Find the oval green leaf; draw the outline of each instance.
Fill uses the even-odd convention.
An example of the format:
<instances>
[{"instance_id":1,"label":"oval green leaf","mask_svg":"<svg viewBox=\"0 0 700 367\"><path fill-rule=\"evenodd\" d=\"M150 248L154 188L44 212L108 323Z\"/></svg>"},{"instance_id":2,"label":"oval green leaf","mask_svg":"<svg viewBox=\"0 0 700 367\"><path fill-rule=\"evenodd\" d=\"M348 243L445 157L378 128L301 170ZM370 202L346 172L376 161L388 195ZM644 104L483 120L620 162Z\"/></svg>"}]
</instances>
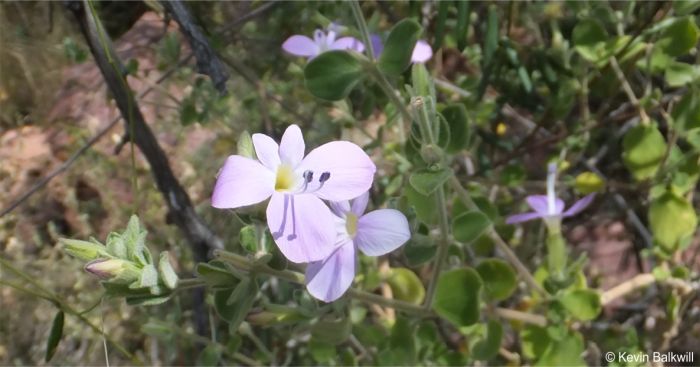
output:
<instances>
[{"instance_id":1,"label":"oval green leaf","mask_svg":"<svg viewBox=\"0 0 700 367\"><path fill-rule=\"evenodd\" d=\"M307 64L304 70L307 89L315 96L322 99L333 101L340 100L347 97L356 84L361 80L364 74L362 66L359 60L349 52L336 50L322 53Z\"/></svg>"},{"instance_id":2,"label":"oval green leaf","mask_svg":"<svg viewBox=\"0 0 700 367\"><path fill-rule=\"evenodd\" d=\"M411 174L409 181L412 187L421 194L425 196L431 195L447 181L453 173L450 168L443 168L438 170L423 169Z\"/></svg>"},{"instance_id":3,"label":"oval green leaf","mask_svg":"<svg viewBox=\"0 0 700 367\"><path fill-rule=\"evenodd\" d=\"M666 153L667 146L664 138L656 126L651 125L647 126L643 125L638 125L629 130L625 135L623 139L623 161L625 165L630 171L636 180L642 180L652 178L656 173Z\"/></svg>"},{"instance_id":4,"label":"oval green leaf","mask_svg":"<svg viewBox=\"0 0 700 367\"><path fill-rule=\"evenodd\" d=\"M578 289L566 292L560 297L559 301L570 314L575 318L583 321L587 321L595 319L601 311L602 307L599 293L594 290L586 289Z\"/></svg>"},{"instance_id":5,"label":"oval green leaf","mask_svg":"<svg viewBox=\"0 0 700 367\"><path fill-rule=\"evenodd\" d=\"M62 337L63 330L64 324L64 312L60 310L56 314L53 321L49 336L47 342L47 347L45 357L45 362L49 362L51 360Z\"/></svg>"},{"instance_id":6,"label":"oval green leaf","mask_svg":"<svg viewBox=\"0 0 700 367\"><path fill-rule=\"evenodd\" d=\"M480 312L479 307L479 293L482 286L482 282L477 272L470 268L461 268L442 273L437 284L434 303L434 308L437 314L448 321L459 327L472 325L478 321Z\"/></svg>"},{"instance_id":7,"label":"oval green leaf","mask_svg":"<svg viewBox=\"0 0 700 367\"><path fill-rule=\"evenodd\" d=\"M414 272L406 268L392 268L387 281L391 288L395 298L401 300L416 304L420 304L425 298L425 289L422 282Z\"/></svg>"},{"instance_id":8,"label":"oval green leaf","mask_svg":"<svg viewBox=\"0 0 700 367\"><path fill-rule=\"evenodd\" d=\"M383 51L379 59L379 69L385 73L394 76L400 75L410 64L412 54L419 37L422 32L422 28L419 23L411 19L404 19L393 27L388 37Z\"/></svg>"},{"instance_id":9,"label":"oval green leaf","mask_svg":"<svg viewBox=\"0 0 700 367\"><path fill-rule=\"evenodd\" d=\"M485 293L492 299L497 301L508 298L516 288L517 284L516 274L512 267L504 261L499 259L487 259L478 264L476 269L483 282Z\"/></svg>"},{"instance_id":10,"label":"oval green leaf","mask_svg":"<svg viewBox=\"0 0 700 367\"><path fill-rule=\"evenodd\" d=\"M649 210L649 220L654 239L667 253L673 252L679 248L682 241L690 236L694 233L697 226L697 216L693 207L688 201L670 191L668 191L652 201Z\"/></svg>"},{"instance_id":11,"label":"oval green leaf","mask_svg":"<svg viewBox=\"0 0 700 367\"><path fill-rule=\"evenodd\" d=\"M467 211L454 219L452 225L452 230L454 238L458 241L466 243L470 243L479 237L491 224L491 222L485 214L477 211Z\"/></svg>"}]
</instances>

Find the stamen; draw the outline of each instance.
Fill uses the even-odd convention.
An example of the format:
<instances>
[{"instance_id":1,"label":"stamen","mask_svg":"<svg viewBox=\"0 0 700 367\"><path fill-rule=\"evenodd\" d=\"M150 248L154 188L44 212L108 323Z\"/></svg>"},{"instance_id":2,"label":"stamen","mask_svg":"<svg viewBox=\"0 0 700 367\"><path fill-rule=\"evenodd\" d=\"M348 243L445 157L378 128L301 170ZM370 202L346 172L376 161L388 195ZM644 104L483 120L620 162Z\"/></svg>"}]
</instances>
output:
<instances>
[{"instance_id":1,"label":"stamen","mask_svg":"<svg viewBox=\"0 0 700 367\"><path fill-rule=\"evenodd\" d=\"M272 233L274 239L276 240L282 236L286 225L287 211L288 213L289 195L284 194L284 202L283 219L280 225L280 227L277 232Z\"/></svg>"},{"instance_id":2,"label":"stamen","mask_svg":"<svg viewBox=\"0 0 700 367\"><path fill-rule=\"evenodd\" d=\"M322 184L330 178L330 172L327 171L322 173L319 179L319 182Z\"/></svg>"},{"instance_id":3,"label":"stamen","mask_svg":"<svg viewBox=\"0 0 700 367\"><path fill-rule=\"evenodd\" d=\"M308 170L304 172L302 176L304 176L303 177L307 183L312 181L313 179L313 171L309 170Z\"/></svg>"},{"instance_id":4,"label":"stamen","mask_svg":"<svg viewBox=\"0 0 700 367\"><path fill-rule=\"evenodd\" d=\"M291 203L291 208L292 228L292 234L288 235L286 239L290 241L296 239L297 235L296 234L296 226L295 213L294 198L293 195L290 199Z\"/></svg>"},{"instance_id":5,"label":"stamen","mask_svg":"<svg viewBox=\"0 0 700 367\"><path fill-rule=\"evenodd\" d=\"M554 215L556 211L556 197L555 186L557 171L557 164L553 162L548 165L547 188L547 207L549 215Z\"/></svg>"}]
</instances>

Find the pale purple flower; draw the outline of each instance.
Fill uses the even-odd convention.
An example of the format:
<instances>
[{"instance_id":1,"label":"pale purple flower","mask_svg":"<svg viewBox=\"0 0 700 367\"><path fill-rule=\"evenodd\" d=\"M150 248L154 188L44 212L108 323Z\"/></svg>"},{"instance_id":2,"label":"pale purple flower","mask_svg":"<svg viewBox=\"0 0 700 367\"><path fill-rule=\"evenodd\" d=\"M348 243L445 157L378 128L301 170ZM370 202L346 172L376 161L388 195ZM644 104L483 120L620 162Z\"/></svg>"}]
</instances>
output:
<instances>
[{"instance_id":1,"label":"pale purple flower","mask_svg":"<svg viewBox=\"0 0 700 367\"><path fill-rule=\"evenodd\" d=\"M418 40L413 50L411 58L411 63L425 63L432 57L433 53L431 46L427 42L423 40ZM383 50L384 46L380 36L373 33L370 37L374 53L378 59Z\"/></svg>"},{"instance_id":2,"label":"pale purple flower","mask_svg":"<svg viewBox=\"0 0 700 367\"><path fill-rule=\"evenodd\" d=\"M290 125L283 135L279 145L269 136L262 134L253 134L252 139L258 160L236 155L229 156L218 176L212 196L212 206L219 208L236 208L261 202L271 197L266 210L267 223L277 245L286 258L295 263L318 261L327 257L334 251L335 227L333 216L322 200L342 201L356 197L370 188L376 168L370 158L358 145L345 141L335 141L319 146L304 157L305 145L300 128L296 125Z\"/></svg>"},{"instance_id":3,"label":"pale purple flower","mask_svg":"<svg viewBox=\"0 0 700 367\"><path fill-rule=\"evenodd\" d=\"M407 219L400 211L392 209L380 209L364 214L369 198L369 193L367 192L350 202L330 202L335 219L337 234L333 253L324 260L310 263L306 270L306 287L310 294L316 298L326 302L331 302L341 297L350 286L355 276L356 270L356 248L360 249L367 256L379 256L391 252L405 243L411 237Z\"/></svg>"},{"instance_id":4,"label":"pale purple flower","mask_svg":"<svg viewBox=\"0 0 700 367\"><path fill-rule=\"evenodd\" d=\"M359 52L364 51L364 44L355 38L351 37L343 37L336 39L337 35L336 27L332 25L326 33L319 29L315 30L313 39L303 35L294 35L290 37L283 43L282 48L287 52L293 55L298 56L313 58L324 52L332 50L353 50Z\"/></svg>"},{"instance_id":5,"label":"pale purple flower","mask_svg":"<svg viewBox=\"0 0 700 367\"><path fill-rule=\"evenodd\" d=\"M559 220L565 217L569 217L577 214L586 208L593 200L595 194L590 194L585 196L576 202L568 209L564 211L564 202L556 196L555 188L557 164L551 162L548 166L547 189L547 195L531 195L526 198L527 204L535 211L533 212L518 214L511 216L506 219L506 224L513 224L527 221L539 218L547 220Z\"/></svg>"}]
</instances>

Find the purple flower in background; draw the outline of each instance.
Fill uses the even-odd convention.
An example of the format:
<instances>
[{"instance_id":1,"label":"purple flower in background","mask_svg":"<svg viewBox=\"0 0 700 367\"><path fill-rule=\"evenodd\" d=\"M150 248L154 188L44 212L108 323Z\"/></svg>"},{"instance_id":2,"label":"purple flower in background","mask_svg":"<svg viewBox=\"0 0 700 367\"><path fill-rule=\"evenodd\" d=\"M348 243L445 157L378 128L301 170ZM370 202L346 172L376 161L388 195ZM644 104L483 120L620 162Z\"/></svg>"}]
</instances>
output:
<instances>
[{"instance_id":1,"label":"purple flower in background","mask_svg":"<svg viewBox=\"0 0 700 367\"><path fill-rule=\"evenodd\" d=\"M513 224L528 221L534 219L541 218L546 220L551 219L558 220L565 217L569 217L577 214L586 208L593 200L595 194L591 194L587 195L575 203L568 209L564 212L564 202L560 199L556 197L555 189L556 173L557 167L555 162L548 165L547 189L547 195L531 195L526 198L528 205L535 211L511 216L506 219L506 224Z\"/></svg>"},{"instance_id":2,"label":"purple flower in background","mask_svg":"<svg viewBox=\"0 0 700 367\"><path fill-rule=\"evenodd\" d=\"M411 62L416 63L425 63L431 58L433 54L431 46L427 42L423 40L418 40L414 48L412 53ZM378 58L382 52L384 47L383 43L380 36L375 34L370 35L372 47L376 57Z\"/></svg>"},{"instance_id":3,"label":"purple flower in background","mask_svg":"<svg viewBox=\"0 0 700 367\"><path fill-rule=\"evenodd\" d=\"M252 138L258 160L236 155L229 156L218 176L212 196L212 206L219 208L236 208L261 202L271 197L266 210L267 222L276 244L287 259L296 263L319 261L329 256L335 249L336 228L332 213L322 200L341 201L351 199L367 191L371 186L376 167L366 153L355 144L345 141L335 141L319 146L304 157L305 145L300 128L296 125L290 125L283 135L279 145L269 136L255 133Z\"/></svg>"},{"instance_id":4,"label":"purple flower in background","mask_svg":"<svg viewBox=\"0 0 700 367\"><path fill-rule=\"evenodd\" d=\"M333 24L326 33L319 29L315 30L313 39L303 35L294 35L290 37L283 43L282 48L287 52L293 55L311 58L313 58L326 51L335 50L346 50L348 49L360 52L364 51L364 46L362 42L352 37L343 37L336 39L337 33Z\"/></svg>"},{"instance_id":5,"label":"purple flower in background","mask_svg":"<svg viewBox=\"0 0 700 367\"><path fill-rule=\"evenodd\" d=\"M337 232L334 252L324 260L310 263L306 271L306 287L310 294L316 298L326 302L331 302L341 297L350 286L354 278L356 270L356 248L360 249L363 253L369 256L379 256L390 252L402 245L411 237L407 218L400 212L393 209L380 209L364 214L369 198L369 193L367 192L350 202L330 202L335 219Z\"/></svg>"}]
</instances>

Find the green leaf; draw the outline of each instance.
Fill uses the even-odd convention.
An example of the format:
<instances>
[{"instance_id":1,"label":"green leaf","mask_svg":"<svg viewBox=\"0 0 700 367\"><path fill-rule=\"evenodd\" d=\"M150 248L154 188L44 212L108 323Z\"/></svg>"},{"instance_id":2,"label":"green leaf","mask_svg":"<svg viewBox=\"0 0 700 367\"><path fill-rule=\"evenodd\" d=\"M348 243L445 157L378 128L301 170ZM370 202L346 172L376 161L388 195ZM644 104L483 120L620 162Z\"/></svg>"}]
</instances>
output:
<instances>
[{"instance_id":1,"label":"green leaf","mask_svg":"<svg viewBox=\"0 0 700 367\"><path fill-rule=\"evenodd\" d=\"M107 252L115 257L122 259L128 259L127 252L127 248L125 242L120 234L113 232L108 235L106 242L106 246Z\"/></svg>"},{"instance_id":2,"label":"green leaf","mask_svg":"<svg viewBox=\"0 0 700 367\"><path fill-rule=\"evenodd\" d=\"M419 37L422 32L422 28L419 23L411 19L404 19L395 25L390 32L383 51L379 58L378 66L381 71L389 75L396 76L400 75L410 64L412 54Z\"/></svg>"},{"instance_id":3,"label":"green leaf","mask_svg":"<svg viewBox=\"0 0 700 367\"><path fill-rule=\"evenodd\" d=\"M495 357L498 353L503 335L503 328L500 322L493 320L489 320L487 327L487 335L485 340L481 340L474 345L473 352L474 357L478 360L486 361Z\"/></svg>"},{"instance_id":4,"label":"green leaf","mask_svg":"<svg viewBox=\"0 0 700 367\"><path fill-rule=\"evenodd\" d=\"M69 255L83 261L91 261L103 257L109 257L107 250L103 245L93 242L62 238L58 240L64 247L64 251Z\"/></svg>"},{"instance_id":5,"label":"green leaf","mask_svg":"<svg viewBox=\"0 0 700 367\"><path fill-rule=\"evenodd\" d=\"M497 301L506 299L511 295L516 288L517 284L516 274L512 267L504 261L499 259L487 259L478 264L476 269L483 282L485 293L492 299Z\"/></svg>"},{"instance_id":6,"label":"green leaf","mask_svg":"<svg viewBox=\"0 0 700 367\"><path fill-rule=\"evenodd\" d=\"M475 211L470 211L463 213L455 218L452 223L452 230L454 238L458 241L466 243L470 243L476 239L488 229L491 224L491 222L487 216L481 212Z\"/></svg>"},{"instance_id":7,"label":"green leaf","mask_svg":"<svg viewBox=\"0 0 700 367\"><path fill-rule=\"evenodd\" d=\"M165 295L149 296L139 296L127 297L126 300L127 304L131 306L152 306L161 304L167 301L171 298L173 293Z\"/></svg>"},{"instance_id":8,"label":"green leaf","mask_svg":"<svg viewBox=\"0 0 700 367\"><path fill-rule=\"evenodd\" d=\"M582 337L578 334L569 334L564 336L561 340L552 340L547 347L535 365L538 366L587 366L586 362L583 360L582 355L584 351L584 346Z\"/></svg>"},{"instance_id":9,"label":"green leaf","mask_svg":"<svg viewBox=\"0 0 700 367\"><path fill-rule=\"evenodd\" d=\"M257 253L257 233L255 225L246 225L240 230L239 235L239 239L240 243L244 250L250 253Z\"/></svg>"},{"instance_id":10,"label":"green leaf","mask_svg":"<svg viewBox=\"0 0 700 367\"><path fill-rule=\"evenodd\" d=\"M652 201L649 210L649 220L654 239L668 254L680 248L682 243L694 233L698 223L694 207L688 201L670 191L668 191L663 194Z\"/></svg>"},{"instance_id":11,"label":"green leaf","mask_svg":"<svg viewBox=\"0 0 700 367\"><path fill-rule=\"evenodd\" d=\"M601 23L597 20L593 19L584 19L577 23L572 33L572 40L576 48L583 47L591 47L608 39L608 35Z\"/></svg>"},{"instance_id":12,"label":"green leaf","mask_svg":"<svg viewBox=\"0 0 700 367\"><path fill-rule=\"evenodd\" d=\"M470 6L472 4L468 1L458 1L457 4L457 25L455 29L455 37L457 41L459 51L464 50L467 45L469 24L470 24ZM444 2L440 2L440 4L449 4L449 2L445 1Z\"/></svg>"},{"instance_id":13,"label":"green leaf","mask_svg":"<svg viewBox=\"0 0 700 367\"><path fill-rule=\"evenodd\" d=\"M684 55L697 45L699 32L693 16L687 16L676 20L664 31L661 37L657 42L656 45L667 54L674 57Z\"/></svg>"},{"instance_id":14,"label":"green leaf","mask_svg":"<svg viewBox=\"0 0 700 367\"><path fill-rule=\"evenodd\" d=\"M588 194L598 192L602 192L605 188L605 183L600 176L593 172L588 171L580 174L576 177L575 182L575 189L579 192L583 194Z\"/></svg>"},{"instance_id":15,"label":"green leaf","mask_svg":"<svg viewBox=\"0 0 700 367\"><path fill-rule=\"evenodd\" d=\"M437 251L437 247L430 236L418 234L414 234L408 242L403 247L403 252L406 258L408 265L413 266L417 266L425 263L431 260L435 255Z\"/></svg>"},{"instance_id":16,"label":"green leaf","mask_svg":"<svg viewBox=\"0 0 700 367\"><path fill-rule=\"evenodd\" d=\"M492 62L494 53L498 47L499 32L498 13L497 7L494 5L490 5L488 15L486 36L484 42L484 60L483 58L484 65L488 65Z\"/></svg>"},{"instance_id":17,"label":"green leaf","mask_svg":"<svg viewBox=\"0 0 700 367\"><path fill-rule=\"evenodd\" d=\"M424 64L422 63L415 63L412 67L412 77L411 77L413 88L415 92L418 96L430 96L431 98L435 98L435 90L433 82Z\"/></svg>"},{"instance_id":18,"label":"green leaf","mask_svg":"<svg viewBox=\"0 0 700 367\"><path fill-rule=\"evenodd\" d=\"M220 290L215 292L214 299L215 308L220 317L229 323L231 328L237 328L244 319L252 307L258 292L258 287L255 279L245 278L232 290Z\"/></svg>"},{"instance_id":19,"label":"green leaf","mask_svg":"<svg viewBox=\"0 0 700 367\"><path fill-rule=\"evenodd\" d=\"M222 352L219 346L215 344L209 344L203 349L197 358L197 366L217 366L220 360Z\"/></svg>"},{"instance_id":20,"label":"green leaf","mask_svg":"<svg viewBox=\"0 0 700 367\"><path fill-rule=\"evenodd\" d=\"M467 110L463 104L450 104L441 111L441 113L448 125L450 133L450 140L446 148L447 153L455 153L467 147L470 139L469 122L467 115Z\"/></svg>"},{"instance_id":21,"label":"green leaf","mask_svg":"<svg viewBox=\"0 0 700 367\"><path fill-rule=\"evenodd\" d=\"M190 98L186 98L180 106L180 123L184 126L188 126L197 122L199 117L199 114L196 108L194 100Z\"/></svg>"},{"instance_id":22,"label":"green leaf","mask_svg":"<svg viewBox=\"0 0 700 367\"><path fill-rule=\"evenodd\" d=\"M178 277L171 265L169 259L169 255L167 251L160 253L159 266L159 274L161 279L166 286L170 289L176 289L178 281Z\"/></svg>"},{"instance_id":23,"label":"green leaf","mask_svg":"<svg viewBox=\"0 0 700 367\"><path fill-rule=\"evenodd\" d=\"M332 101L340 100L348 96L351 91L362 78L364 74L363 67L356 57L345 51L336 50L322 53L307 64L304 71L306 86L313 95L319 98Z\"/></svg>"},{"instance_id":24,"label":"green leaf","mask_svg":"<svg viewBox=\"0 0 700 367\"><path fill-rule=\"evenodd\" d=\"M438 170L422 169L411 174L409 181L412 187L419 193L425 196L431 195L447 181L451 177L452 173L451 169L447 168L442 168Z\"/></svg>"},{"instance_id":25,"label":"green leaf","mask_svg":"<svg viewBox=\"0 0 700 367\"><path fill-rule=\"evenodd\" d=\"M674 87L680 87L690 83L700 78L700 67L697 65L693 65L681 62L672 61L665 69L664 77L669 86Z\"/></svg>"},{"instance_id":26,"label":"green leaf","mask_svg":"<svg viewBox=\"0 0 700 367\"><path fill-rule=\"evenodd\" d=\"M542 327L531 325L526 325L521 334L523 355L529 359L535 359L540 356L542 356L552 342L550 337L546 329Z\"/></svg>"},{"instance_id":27,"label":"green leaf","mask_svg":"<svg viewBox=\"0 0 700 367\"><path fill-rule=\"evenodd\" d=\"M222 262L217 261L213 261L209 263L201 263L197 264L196 271L199 276L203 278L209 286L215 286L233 288L239 281L226 267Z\"/></svg>"},{"instance_id":28,"label":"green leaf","mask_svg":"<svg viewBox=\"0 0 700 367\"><path fill-rule=\"evenodd\" d=\"M389 348L392 352L392 365L401 366L406 365L408 366L415 365L416 359L416 352L415 329L405 317L398 316L393 326L389 340Z\"/></svg>"},{"instance_id":29,"label":"green leaf","mask_svg":"<svg viewBox=\"0 0 700 367\"><path fill-rule=\"evenodd\" d=\"M576 289L563 293L559 300L566 310L575 318L584 321L594 320L600 313L602 308L600 296L597 291L589 289Z\"/></svg>"},{"instance_id":30,"label":"green leaf","mask_svg":"<svg viewBox=\"0 0 700 367\"><path fill-rule=\"evenodd\" d=\"M158 284L158 273L154 265L150 264L146 266L141 270L141 275L138 284L138 286L142 288L147 288L155 286Z\"/></svg>"},{"instance_id":31,"label":"green leaf","mask_svg":"<svg viewBox=\"0 0 700 367\"><path fill-rule=\"evenodd\" d=\"M674 123L674 127L679 131L686 132L693 129L700 128L700 91L696 90L688 90L680 101L674 108L671 114Z\"/></svg>"},{"instance_id":32,"label":"green leaf","mask_svg":"<svg viewBox=\"0 0 700 367\"><path fill-rule=\"evenodd\" d=\"M630 129L625 135L623 139L623 161L625 165L631 172L635 179L639 181L654 177L666 153L667 146L664 138L655 125L639 125Z\"/></svg>"},{"instance_id":33,"label":"green leaf","mask_svg":"<svg viewBox=\"0 0 700 367\"><path fill-rule=\"evenodd\" d=\"M247 130L244 130L239 136L237 143L237 154L249 158L254 159L256 157L251 135Z\"/></svg>"},{"instance_id":34,"label":"green leaf","mask_svg":"<svg viewBox=\"0 0 700 367\"><path fill-rule=\"evenodd\" d=\"M439 49L441 46L444 38L445 32L445 27L449 10L450 2L444 1L439 3L438 8L438 12L437 19L435 23L434 40L433 46L435 50Z\"/></svg>"},{"instance_id":35,"label":"green leaf","mask_svg":"<svg viewBox=\"0 0 700 367\"><path fill-rule=\"evenodd\" d=\"M482 286L482 282L477 272L470 268L462 268L444 272L439 278L436 289L434 304L434 309L438 315L459 327L472 325L478 321L480 312L479 307L479 293Z\"/></svg>"},{"instance_id":36,"label":"green leaf","mask_svg":"<svg viewBox=\"0 0 700 367\"><path fill-rule=\"evenodd\" d=\"M394 297L397 299L416 304L421 304L425 297L425 289L422 282L414 272L406 268L392 268L386 282L391 286Z\"/></svg>"},{"instance_id":37,"label":"green leaf","mask_svg":"<svg viewBox=\"0 0 700 367\"><path fill-rule=\"evenodd\" d=\"M309 343L308 347L312 357L317 363L327 364L330 361L334 360L337 355L337 351L335 345L326 341L312 338Z\"/></svg>"},{"instance_id":38,"label":"green leaf","mask_svg":"<svg viewBox=\"0 0 700 367\"><path fill-rule=\"evenodd\" d=\"M351 334L352 330L352 324L349 316L336 319L328 318L323 318L311 327L312 338L325 341L334 345L340 344L346 341Z\"/></svg>"},{"instance_id":39,"label":"green leaf","mask_svg":"<svg viewBox=\"0 0 700 367\"><path fill-rule=\"evenodd\" d=\"M406 185L404 194L409 204L414 208L417 218L422 222L428 224L433 224L436 222L437 214L436 195L431 195L427 196L420 193L410 185Z\"/></svg>"},{"instance_id":40,"label":"green leaf","mask_svg":"<svg viewBox=\"0 0 700 367\"><path fill-rule=\"evenodd\" d=\"M56 314L54 318L47 342L47 345L45 357L45 362L49 362L51 360L62 337L64 324L64 312L60 309Z\"/></svg>"}]
</instances>

